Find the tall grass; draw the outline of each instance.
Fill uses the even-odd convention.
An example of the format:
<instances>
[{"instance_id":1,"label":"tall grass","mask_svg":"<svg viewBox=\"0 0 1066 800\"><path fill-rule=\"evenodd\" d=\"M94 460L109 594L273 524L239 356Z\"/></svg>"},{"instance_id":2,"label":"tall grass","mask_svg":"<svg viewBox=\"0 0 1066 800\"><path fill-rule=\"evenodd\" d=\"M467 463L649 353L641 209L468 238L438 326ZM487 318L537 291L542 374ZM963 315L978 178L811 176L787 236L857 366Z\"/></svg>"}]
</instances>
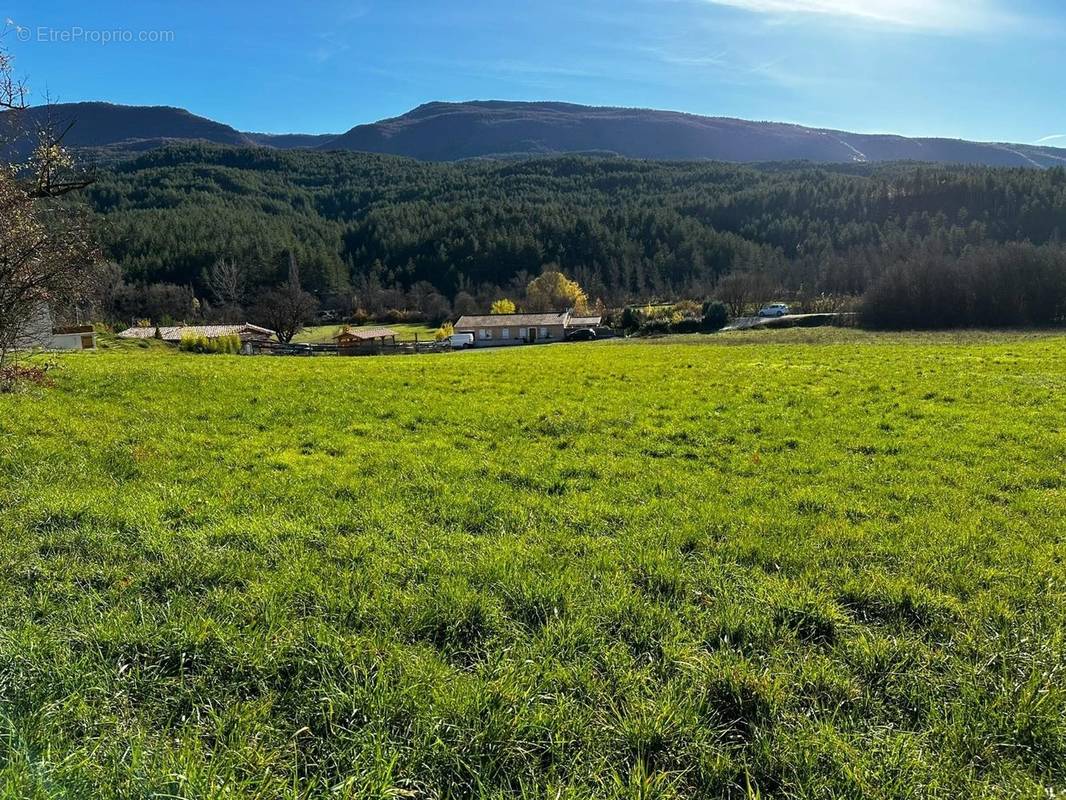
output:
<instances>
[{"instance_id":1,"label":"tall grass","mask_svg":"<svg viewBox=\"0 0 1066 800\"><path fill-rule=\"evenodd\" d=\"M204 358L157 350L71 355L52 373L57 385L0 396L0 793L14 797L629 797L1047 797L1066 789L1066 495L1063 483L1066 364L1061 336L885 336L837 331L788 331L651 343L615 342L464 353L439 358L313 359Z\"/></svg>"},{"instance_id":2,"label":"tall grass","mask_svg":"<svg viewBox=\"0 0 1066 800\"><path fill-rule=\"evenodd\" d=\"M179 349L184 352L206 354L235 354L240 352L242 343L239 335L228 335L210 338L203 335L190 334L183 336L179 343Z\"/></svg>"}]
</instances>

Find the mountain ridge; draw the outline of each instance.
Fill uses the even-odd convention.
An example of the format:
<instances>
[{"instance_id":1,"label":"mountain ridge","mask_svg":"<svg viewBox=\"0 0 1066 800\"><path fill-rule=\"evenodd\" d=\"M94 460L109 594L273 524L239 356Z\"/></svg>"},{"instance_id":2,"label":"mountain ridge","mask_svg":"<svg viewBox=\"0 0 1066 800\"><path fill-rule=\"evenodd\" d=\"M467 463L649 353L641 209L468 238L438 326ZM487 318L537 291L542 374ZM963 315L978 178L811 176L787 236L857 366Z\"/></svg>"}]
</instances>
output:
<instances>
[{"instance_id":1,"label":"mountain ridge","mask_svg":"<svg viewBox=\"0 0 1066 800\"><path fill-rule=\"evenodd\" d=\"M73 123L64 141L73 148L116 157L158 147L174 141L203 141L229 146L364 151L438 161L583 153L606 153L647 160L713 160L733 162L810 161L816 163L872 163L902 161L1047 168L1066 165L1066 149L1026 144L970 141L940 137L906 137L894 134L865 134L779 122L703 116L687 112L611 106L588 106L558 101L524 102L497 100L476 100L461 102L430 101L401 115L356 126L341 134L270 134L247 132L173 106L133 106L97 101L34 107L4 120L18 120L22 129L32 129L50 120L61 129ZM21 154L26 152L28 139L22 139Z\"/></svg>"},{"instance_id":2,"label":"mountain ridge","mask_svg":"<svg viewBox=\"0 0 1066 800\"><path fill-rule=\"evenodd\" d=\"M356 126L323 147L405 155L433 162L511 153L548 154L588 151L609 151L628 157L661 160L719 160L737 162L810 160L823 163L876 162L904 160L1008 166L1047 167L1066 164L1066 150L1022 144L971 141L938 137L905 137L893 134L864 134L771 121L753 121L730 117L708 117L685 112L606 106L587 106L556 102L469 101L460 103L428 102L401 116Z\"/></svg>"}]
</instances>

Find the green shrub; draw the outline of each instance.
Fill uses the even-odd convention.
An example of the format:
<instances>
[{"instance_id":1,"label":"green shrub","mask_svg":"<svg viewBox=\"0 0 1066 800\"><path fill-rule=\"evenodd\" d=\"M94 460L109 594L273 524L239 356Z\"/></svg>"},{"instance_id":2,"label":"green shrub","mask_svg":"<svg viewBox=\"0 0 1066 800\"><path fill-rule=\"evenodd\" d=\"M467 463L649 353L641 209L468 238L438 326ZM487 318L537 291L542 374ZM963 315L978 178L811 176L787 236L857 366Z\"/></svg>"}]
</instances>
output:
<instances>
[{"instance_id":1,"label":"green shrub","mask_svg":"<svg viewBox=\"0 0 1066 800\"><path fill-rule=\"evenodd\" d=\"M701 305L695 301L691 300L682 300L673 305L672 314L679 314L685 318L698 318L701 313Z\"/></svg>"},{"instance_id":2,"label":"green shrub","mask_svg":"<svg viewBox=\"0 0 1066 800\"><path fill-rule=\"evenodd\" d=\"M672 305L648 305L640 308L628 307L621 314L621 327L629 332L638 331L643 334L674 333L692 333L702 330L701 306L692 300L682 300Z\"/></svg>"},{"instance_id":3,"label":"green shrub","mask_svg":"<svg viewBox=\"0 0 1066 800\"><path fill-rule=\"evenodd\" d=\"M716 331L722 329L729 321L729 314L728 309L725 304L717 300L708 300L703 304L702 311L702 326L705 331Z\"/></svg>"},{"instance_id":4,"label":"green shrub","mask_svg":"<svg viewBox=\"0 0 1066 800\"><path fill-rule=\"evenodd\" d=\"M701 319L697 318L684 318L671 324L671 331L675 333L697 333L703 330L703 323Z\"/></svg>"},{"instance_id":5,"label":"green shrub","mask_svg":"<svg viewBox=\"0 0 1066 800\"><path fill-rule=\"evenodd\" d=\"M642 334L664 334L672 332L672 325L668 319L653 319L644 321L639 325L639 332Z\"/></svg>"}]
</instances>

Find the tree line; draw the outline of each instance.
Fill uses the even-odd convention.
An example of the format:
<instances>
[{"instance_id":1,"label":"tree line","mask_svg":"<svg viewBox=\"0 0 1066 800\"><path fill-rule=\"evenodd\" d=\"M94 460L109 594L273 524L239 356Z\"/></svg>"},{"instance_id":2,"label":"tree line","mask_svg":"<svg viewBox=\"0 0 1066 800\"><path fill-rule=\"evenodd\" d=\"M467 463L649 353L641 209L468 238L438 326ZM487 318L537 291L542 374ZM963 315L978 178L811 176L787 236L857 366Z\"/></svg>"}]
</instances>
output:
<instances>
[{"instance_id":1,"label":"tree line","mask_svg":"<svg viewBox=\"0 0 1066 800\"><path fill-rule=\"evenodd\" d=\"M102 311L113 318L248 315L268 292L288 282L290 261L298 262L302 285L322 308L342 316L414 315L434 322L463 313L482 312L502 296L521 301L525 287L545 269L562 271L581 285L590 300L612 307L657 300L719 297L737 314L771 298L847 298L871 312L873 324L919 326L944 323L926 318L922 304L898 287L950 285L960 272L986 276L967 285L969 314L965 324L1024 323L1058 320L1066 311L1059 284L1044 273L1061 274L1063 227L1066 223L1066 170L1003 169L906 164L815 167L805 163L747 166L716 163L645 162L618 158L565 156L518 161L429 164L389 156L178 145L150 152L100 173L85 193L105 255L115 264ZM1018 303L1004 294L1013 280L1038 280L1044 304ZM237 293L224 290L226 264L242 274ZM912 310L873 318L875 306ZM1015 309L1009 314L978 312L982 304ZM1003 277L992 281L989 264L1001 264Z\"/></svg>"}]
</instances>

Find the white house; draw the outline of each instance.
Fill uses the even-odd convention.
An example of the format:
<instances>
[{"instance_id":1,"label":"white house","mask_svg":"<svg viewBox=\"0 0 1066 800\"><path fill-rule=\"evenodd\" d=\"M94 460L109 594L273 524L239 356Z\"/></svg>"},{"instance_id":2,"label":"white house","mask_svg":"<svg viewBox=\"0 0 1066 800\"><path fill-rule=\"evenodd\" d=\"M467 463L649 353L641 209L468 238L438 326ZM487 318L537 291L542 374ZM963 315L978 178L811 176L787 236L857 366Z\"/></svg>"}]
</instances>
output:
<instances>
[{"instance_id":1,"label":"white house","mask_svg":"<svg viewBox=\"0 0 1066 800\"><path fill-rule=\"evenodd\" d=\"M473 333L476 347L501 346L562 341L565 337L566 324L570 316L569 312L481 315L463 315L454 325L455 333Z\"/></svg>"},{"instance_id":2,"label":"white house","mask_svg":"<svg viewBox=\"0 0 1066 800\"><path fill-rule=\"evenodd\" d=\"M79 350L94 349L96 345L94 328L90 325L82 326L55 326L53 315L46 305L42 304L37 307L29 322L15 339L16 349L25 350L41 349L46 350Z\"/></svg>"},{"instance_id":3,"label":"white house","mask_svg":"<svg viewBox=\"0 0 1066 800\"><path fill-rule=\"evenodd\" d=\"M569 311L561 312L482 315L463 315L454 325L455 333L470 333L474 335L474 343L477 347L500 346L564 341L568 333L578 329L599 327L601 320L599 316L575 316Z\"/></svg>"}]
</instances>

